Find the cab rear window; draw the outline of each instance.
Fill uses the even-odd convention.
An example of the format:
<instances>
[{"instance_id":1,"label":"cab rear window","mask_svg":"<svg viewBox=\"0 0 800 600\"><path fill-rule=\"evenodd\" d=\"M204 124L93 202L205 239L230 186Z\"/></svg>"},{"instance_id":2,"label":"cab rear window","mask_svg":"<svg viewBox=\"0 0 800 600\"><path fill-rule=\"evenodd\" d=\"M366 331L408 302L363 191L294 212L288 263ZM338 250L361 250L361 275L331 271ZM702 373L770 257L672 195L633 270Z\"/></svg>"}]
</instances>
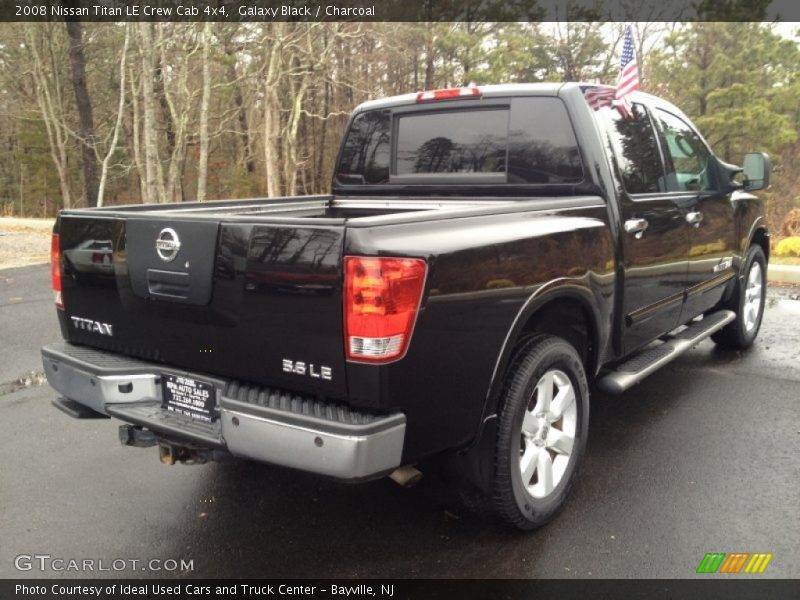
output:
<instances>
[{"instance_id":1,"label":"cab rear window","mask_svg":"<svg viewBox=\"0 0 800 600\"><path fill-rule=\"evenodd\" d=\"M399 175L443 173L480 173L505 172L508 146L508 109L427 112L405 115L398 118L395 174Z\"/></svg>"},{"instance_id":2,"label":"cab rear window","mask_svg":"<svg viewBox=\"0 0 800 600\"><path fill-rule=\"evenodd\" d=\"M576 184L583 180L584 174L578 144L565 107L558 98L542 97L525 97L500 100L485 108L460 108L432 107L428 110L392 113L388 110L369 111L355 116L346 137L337 171L338 183L354 185L433 183L450 184L480 182L515 184Z\"/></svg>"}]
</instances>

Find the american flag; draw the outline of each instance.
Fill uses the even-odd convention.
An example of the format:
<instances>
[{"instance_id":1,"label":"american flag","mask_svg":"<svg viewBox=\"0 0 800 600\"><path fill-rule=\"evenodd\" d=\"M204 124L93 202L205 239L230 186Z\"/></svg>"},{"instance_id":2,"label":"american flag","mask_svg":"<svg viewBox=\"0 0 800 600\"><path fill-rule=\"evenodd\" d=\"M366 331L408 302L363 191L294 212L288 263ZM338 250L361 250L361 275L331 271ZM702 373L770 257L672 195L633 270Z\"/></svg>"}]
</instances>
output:
<instances>
[{"instance_id":1,"label":"american flag","mask_svg":"<svg viewBox=\"0 0 800 600\"><path fill-rule=\"evenodd\" d=\"M626 29L620 61L620 70L617 80L616 88L608 87L597 87L588 89L585 93L586 100L593 109L597 110L605 106L615 106L625 118L632 116L630 105L627 99L628 94L639 89L638 68L634 48L632 28L629 24Z\"/></svg>"},{"instance_id":2,"label":"american flag","mask_svg":"<svg viewBox=\"0 0 800 600\"><path fill-rule=\"evenodd\" d=\"M638 68L634 50L632 27L628 25L625 36L620 62L620 72L618 77L615 98L627 104L625 100L627 95L632 92L639 89L639 83Z\"/></svg>"},{"instance_id":3,"label":"american flag","mask_svg":"<svg viewBox=\"0 0 800 600\"><path fill-rule=\"evenodd\" d=\"M605 106L612 106L614 101L616 91L615 88L609 87L594 87L587 90L584 94L586 100L592 109L597 110Z\"/></svg>"}]
</instances>

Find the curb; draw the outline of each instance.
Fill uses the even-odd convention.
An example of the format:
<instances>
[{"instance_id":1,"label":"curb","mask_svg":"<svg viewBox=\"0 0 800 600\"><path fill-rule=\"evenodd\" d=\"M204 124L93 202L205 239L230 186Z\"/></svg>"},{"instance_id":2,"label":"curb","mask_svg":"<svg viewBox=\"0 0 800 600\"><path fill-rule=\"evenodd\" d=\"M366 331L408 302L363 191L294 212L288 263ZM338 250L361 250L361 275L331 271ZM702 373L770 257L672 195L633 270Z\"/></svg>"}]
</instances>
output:
<instances>
[{"instance_id":1,"label":"curb","mask_svg":"<svg viewBox=\"0 0 800 600\"><path fill-rule=\"evenodd\" d=\"M800 266L796 265L787 265L770 263L768 266L768 281L772 282L796 284L800 284Z\"/></svg>"}]
</instances>

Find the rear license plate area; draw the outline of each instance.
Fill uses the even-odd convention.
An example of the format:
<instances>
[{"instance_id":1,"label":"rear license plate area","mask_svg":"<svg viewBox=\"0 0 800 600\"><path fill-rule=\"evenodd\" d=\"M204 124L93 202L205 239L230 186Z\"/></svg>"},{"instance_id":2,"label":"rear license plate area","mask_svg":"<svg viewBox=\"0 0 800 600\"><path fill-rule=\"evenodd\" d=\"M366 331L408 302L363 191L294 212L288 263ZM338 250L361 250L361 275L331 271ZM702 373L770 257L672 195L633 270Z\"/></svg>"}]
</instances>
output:
<instances>
[{"instance_id":1,"label":"rear license plate area","mask_svg":"<svg viewBox=\"0 0 800 600\"><path fill-rule=\"evenodd\" d=\"M161 378L162 394L162 408L203 422L212 423L217 419L216 409L216 388L212 383L188 377L163 374Z\"/></svg>"}]
</instances>

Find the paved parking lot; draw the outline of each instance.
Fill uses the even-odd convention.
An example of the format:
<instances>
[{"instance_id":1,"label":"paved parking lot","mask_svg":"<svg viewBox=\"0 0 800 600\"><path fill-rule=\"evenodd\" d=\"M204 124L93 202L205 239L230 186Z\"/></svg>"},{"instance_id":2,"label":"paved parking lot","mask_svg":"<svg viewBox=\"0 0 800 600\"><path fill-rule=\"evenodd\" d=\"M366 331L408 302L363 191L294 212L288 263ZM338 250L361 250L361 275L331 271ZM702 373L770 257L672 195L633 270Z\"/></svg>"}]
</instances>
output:
<instances>
[{"instance_id":1,"label":"paved parking lot","mask_svg":"<svg viewBox=\"0 0 800 600\"><path fill-rule=\"evenodd\" d=\"M772 289L758 345L745 354L722 351L705 342L618 399L594 393L587 458L572 495L559 519L538 532L524 535L472 517L451 502L449 489L429 476L414 488L403 489L386 479L355 487L251 463L164 467L153 449L122 448L117 441L117 421L73 421L50 406L51 392L47 387L22 387L12 382L27 370L38 369L38 346L59 337L50 294L48 266L0 271L0 416L0 577L79 575L75 573L15 571L13 558L21 554L44 554L67 559L181 559L192 560L196 577L691 577L705 552L769 552L775 555L762 577L800 577L800 305L795 288ZM143 571L127 566L125 575L160 577L187 573Z\"/></svg>"}]
</instances>

